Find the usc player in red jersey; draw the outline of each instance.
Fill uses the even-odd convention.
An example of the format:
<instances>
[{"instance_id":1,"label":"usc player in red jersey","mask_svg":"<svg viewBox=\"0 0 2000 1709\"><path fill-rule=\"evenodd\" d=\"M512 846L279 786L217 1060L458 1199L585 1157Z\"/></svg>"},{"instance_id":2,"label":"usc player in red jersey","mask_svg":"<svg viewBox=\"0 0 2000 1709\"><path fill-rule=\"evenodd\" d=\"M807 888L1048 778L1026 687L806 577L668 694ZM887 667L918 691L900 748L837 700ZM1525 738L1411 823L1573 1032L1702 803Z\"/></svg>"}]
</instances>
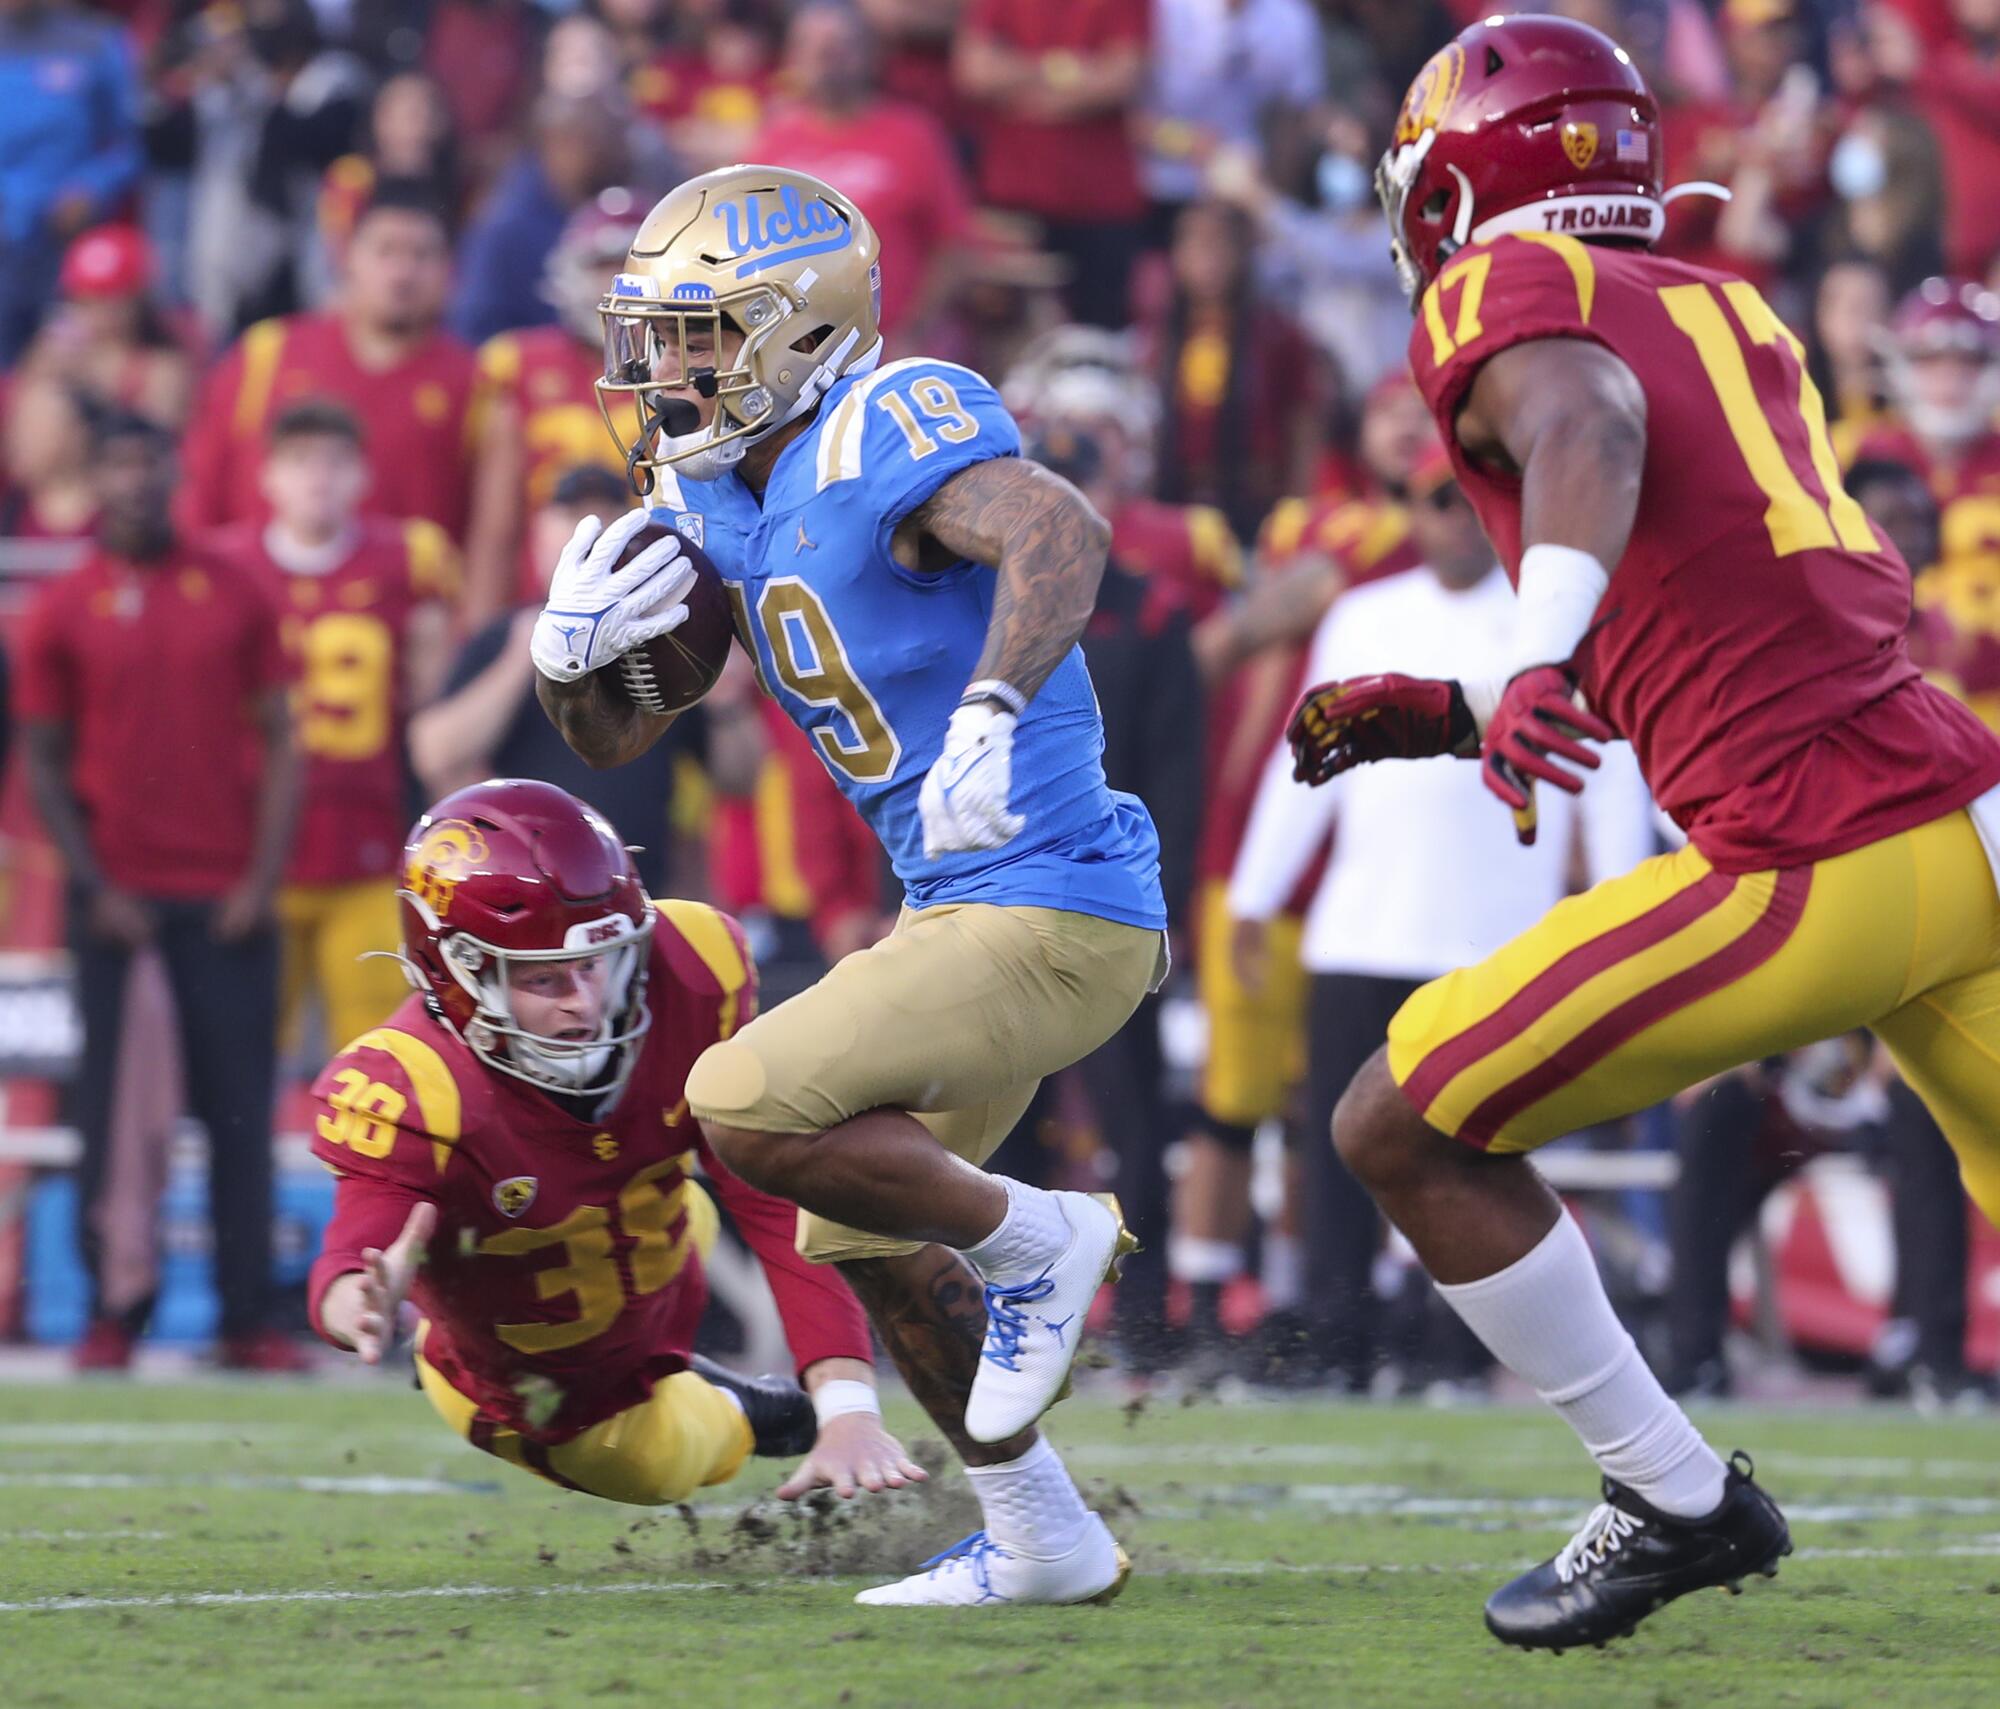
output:
<instances>
[{"instance_id":1,"label":"usc player in red jersey","mask_svg":"<svg viewBox=\"0 0 2000 1709\"><path fill-rule=\"evenodd\" d=\"M409 798L403 734L409 712L435 695L447 661L450 602L457 592L457 556L440 528L422 519L395 521L362 512L370 476L361 424L343 404L309 398L280 411L271 424L260 476L270 519L221 531L212 546L259 578L275 598L293 685L295 728L305 764L300 818L277 907L284 939L280 1033L291 1034L309 990L318 995L329 1042L344 1043L384 1018L402 998L405 983L388 953L397 943L396 887Z\"/></svg>"},{"instance_id":2,"label":"usc player in red jersey","mask_svg":"<svg viewBox=\"0 0 2000 1709\"><path fill-rule=\"evenodd\" d=\"M1971 706L1991 728L2000 729L2000 298L1975 283L1934 277L1909 294L1895 313L1885 345L1886 372L1899 419L1862 437L1857 460L1888 460L1910 468L1926 481L1940 510L1936 567L1916 563L1918 605L1949 626L1957 637L1961 682Z\"/></svg>"},{"instance_id":3,"label":"usc player in red jersey","mask_svg":"<svg viewBox=\"0 0 2000 1709\"><path fill-rule=\"evenodd\" d=\"M810 1456L779 1493L894 1487L924 1476L880 1426L865 1317L842 1280L795 1253L796 1207L749 1187L716 1162L683 1093L694 1059L755 1014L756 974L736 923L701 903L649 900L615 831L582 803L547 783L501 779L459 791L436 804L411 833L404 861L402 960L415 991L384 1024L353 1041L320 1075L314 1152L337 1178L336 1206L308 1284L313 1323L328 1340L379 1363L406 1292L422 1313L415 1358L421 1388L448 1425L479 1448L561 1486L640 1505L670 1502L733 1476L748 1453ZM784 1384L741 1379L690 1352L705 1297L701 1253L716 1229L716 1209L691 1174L696 1160L762 1263L810 1397Z\"/></svg>"},{"instance_id":4,"label":"usc player in red jersey","mask_svg":"<svg viewBox=\"0 0 2000 1709\"><path fill-rule=\"evenodd\" d=\"M603 373L602 334L597 307L625 257L642 211L629 190L609 189L570 218L547 261L542 292L558 313L556 323L500 333L479 348L478 438L466 545L468 622L474 627L521 601L540 601L545 573L532 556L529 519L549 502L562 475L574 467L597 464L623 476L625 460L598 407L595 383Z\"/></svg>"},{"instance_id":5,"label":"usc player in red jersey","mask_svg":"<svg viewBox=\"0 0 2000 1709\"><path fill-rule=\"evenodd\" d=\"M456 541L464 535L477 425L474 353L441 326L452 277L451 241L445 214L413 186L391 182L379 185L361 212L342 258L338 291L327 309L255 322L214 364L204 379L184 440L184 478L176 496L177 522L191 533L267 517L260 471L268 424L284 407L311 397L338 397L365 423L375 506L389 516L427 518Z\"/></svg>"},{"instance_id":6,"label":"usc player in red jersey","mask_svg":"<svg viewBox=\"0 0 2000 1709\"><path fill-rule=\"evenodd\" d=\"M1791 1543L1784 1519L1740 1456L1726 1467L1662 1390L1611 1310L1582 1235L1525 1156L1553 1137L1642 1108L1720 1071L1864 1025L1876 1029L1957 1150L1969 1194L2000 1217L2000 919L1991 850L2000 846L2000 743L1910 662L1908 570L1841 485L1822 406L1794 337L1747 282L1647 253L1664 224L1658 108L1626 53L1589 27L1551 16L1475 23L1426 65L1408 95L1377 179L1416 316L1410 359L1458 474L1520 595L1522 641L1507 681L1483 684L1372 677L1314 689L1293 726L1299 776L1312 782L1369 759L1483 753L1483 779L1532 836L1535 781L1574 791L1597 759L1580 737L1630 739L1655 798L1689 834L1688 846L1566 901L1498 953L1415 992L1335 1113L1334 1142L1474 1332L1572 1424L1604 1472L1605 1500L1558 1555L1493 1594L1485 1618L1503 1642L1549 1649L1607 1640L1685 1592L1773 1571Z\"/></svg>"}]
</instances>

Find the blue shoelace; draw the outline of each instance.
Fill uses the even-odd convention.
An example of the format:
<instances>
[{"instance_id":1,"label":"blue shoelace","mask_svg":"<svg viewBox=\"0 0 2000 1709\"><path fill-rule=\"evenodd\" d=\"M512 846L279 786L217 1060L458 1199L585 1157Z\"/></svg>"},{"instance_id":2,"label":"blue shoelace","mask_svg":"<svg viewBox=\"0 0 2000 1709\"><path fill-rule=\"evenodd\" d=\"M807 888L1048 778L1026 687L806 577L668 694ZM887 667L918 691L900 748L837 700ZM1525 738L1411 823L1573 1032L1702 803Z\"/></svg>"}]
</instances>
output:
<instances>
[{"instance_id":1,"label":"blue shoelace","mask_svg":"<svg viewBox=\"0 0 2000 1709\"><path fill-rule=\"evenodd\" d=\"M964 1560L972 1572L982 1602L1009 1599L992 1589L989 1564L995 1557L1008 1558L1008 1552L992 1542L987 1532L982 1529L968 1535L922 1564L920 1570L929 1569L933 1577L951 1563Z\"/></svg>"},{"instance_id":2,"label":"blue shoelace","mask_svg":"<svg viewBox=\"0 0 2000 1709\"><path fill-rule=\"evenodd\" d=\"M1031 1282L1007 1286L988 1285L983 1292L989 1321L981 1358L1009 1371L1018 1371L1018 1356L1028 1332L1028 1319L1021 1307L1042 1301L1054 1293L1054 1283L1047 1271Z\"/></svg>"}]
</instances>

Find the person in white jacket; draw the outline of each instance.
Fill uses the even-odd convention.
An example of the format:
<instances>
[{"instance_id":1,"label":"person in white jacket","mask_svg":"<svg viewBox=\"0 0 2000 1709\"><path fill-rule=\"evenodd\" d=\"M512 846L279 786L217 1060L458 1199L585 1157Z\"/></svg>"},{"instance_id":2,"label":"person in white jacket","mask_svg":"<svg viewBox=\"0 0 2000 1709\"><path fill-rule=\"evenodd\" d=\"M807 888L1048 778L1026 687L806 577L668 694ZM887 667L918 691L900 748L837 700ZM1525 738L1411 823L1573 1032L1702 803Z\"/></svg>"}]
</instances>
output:
<instances>
[{"instance_id":1,"label":"person in white jacket","mask_svg":"<svg viewBox=\"0 0 2000 1709\"><path fill-rule=\"evenodd\" d=\"M1312 980L1303 1203L1298 1220L1306 1252L1307 1362L1331 1385L1366 1391L1378 1362L1371 1271L1381 1239L1379 1214L1325 1140L1335 1102L1357 1068L1383 1042L1390 1018L1419 984L1490 954L1574 888L1630 868L1655 850L1652 806L1628 746L1609 747L1584 797L1544 791L1538 841L1522 848L1508 817L1494 813L1477 765L1446 757L1351 771L1316 789L1293 781L1290 749L1280 740L1269 758L1229 887L1240 978L1261 983L1264 933L1246 928L1276 916L1332 837L1332 850L1307 915L1302 956ZM1424 565L1351 590L1336 601L1317 628L1305 680L1318 683L1387 669L1430 678L1472 680L1504 674L1511 652L1516 600L1439 446L1411 476L1412 528Z\"/></svg>"}]
</instances>

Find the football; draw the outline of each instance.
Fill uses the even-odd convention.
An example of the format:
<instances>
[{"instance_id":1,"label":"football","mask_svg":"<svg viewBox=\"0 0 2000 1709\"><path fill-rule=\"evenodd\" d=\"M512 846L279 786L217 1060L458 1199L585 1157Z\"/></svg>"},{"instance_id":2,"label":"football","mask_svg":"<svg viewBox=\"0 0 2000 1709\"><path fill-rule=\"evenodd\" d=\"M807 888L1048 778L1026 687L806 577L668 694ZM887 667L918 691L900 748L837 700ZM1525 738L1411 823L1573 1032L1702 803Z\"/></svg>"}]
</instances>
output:
<instances>
[{"instance_id":1,"label":"football","mask_svg":"<svg viewBox=\"0 0 2000 1709\"><path fill-rule=\"evenodd\" d=\"M684 551L698 576L687 597L689 616L677 629L632 649L606 668L607 684L641 710L659 715L680 712L700 701L717 681L725 665L734 636L731 602L718 572L699 546L683 539ZM662 524L650 523L632 538L620 559L621 565L673 530Z\"/></svg>"}]
</instances>

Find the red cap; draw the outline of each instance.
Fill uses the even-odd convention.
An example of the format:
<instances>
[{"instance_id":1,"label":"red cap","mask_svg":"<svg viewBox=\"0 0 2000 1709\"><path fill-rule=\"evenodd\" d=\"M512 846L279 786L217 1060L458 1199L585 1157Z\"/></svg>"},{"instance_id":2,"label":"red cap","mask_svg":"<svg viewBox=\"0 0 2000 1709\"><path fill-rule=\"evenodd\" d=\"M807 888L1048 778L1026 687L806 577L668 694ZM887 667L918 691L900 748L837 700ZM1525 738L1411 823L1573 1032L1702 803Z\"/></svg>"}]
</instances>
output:
<instances>
[{"instance_id":1,"label":"red cap","mask_svg":"<svg viewBox=\"0 0 2000 1709\"><path fill-rule=\"evenodd\" d=\"M138 295L151 288L155 269L153 249L143 232L131 225L102 225L78 234L65 253L59 277L59 291L68 298L98 299Z\"/></svg>"},{"instance_id":2,"label":"red cap","mask_svg":"<svg viewBox=\"0 0 2000 1709\"><path fill-rule=\"evenodd\" d=\"M1364 410L1386 401L1399 401L1405 396L1419 393L1414 378L1406 365L1397 363L1390 366L1367 391L1364 398Z\"/></svg>"}]
</instances>

